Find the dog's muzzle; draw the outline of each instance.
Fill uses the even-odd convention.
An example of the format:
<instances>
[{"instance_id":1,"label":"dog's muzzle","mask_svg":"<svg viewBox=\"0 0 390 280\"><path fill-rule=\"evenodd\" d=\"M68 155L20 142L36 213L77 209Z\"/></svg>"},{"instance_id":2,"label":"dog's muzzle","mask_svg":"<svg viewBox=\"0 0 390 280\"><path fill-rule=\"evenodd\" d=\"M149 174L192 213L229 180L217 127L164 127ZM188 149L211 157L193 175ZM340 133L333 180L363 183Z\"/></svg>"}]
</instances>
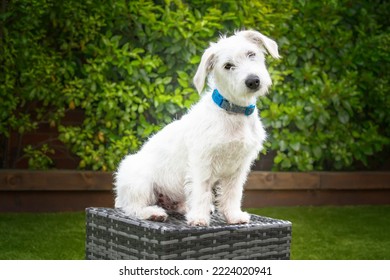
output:
<instances>
[{"instance_id":1,"label":"dog's muzzle","mask_svg":"<svg viewBox=\"0 0 390 280\"><path fill-rule=\"evenodd\" d=\"M254 75L249 75L245 81L246 86L250 89L254 91L258 90L260 86L260 80L258 76Z\"/></svg>"}]
</instances>

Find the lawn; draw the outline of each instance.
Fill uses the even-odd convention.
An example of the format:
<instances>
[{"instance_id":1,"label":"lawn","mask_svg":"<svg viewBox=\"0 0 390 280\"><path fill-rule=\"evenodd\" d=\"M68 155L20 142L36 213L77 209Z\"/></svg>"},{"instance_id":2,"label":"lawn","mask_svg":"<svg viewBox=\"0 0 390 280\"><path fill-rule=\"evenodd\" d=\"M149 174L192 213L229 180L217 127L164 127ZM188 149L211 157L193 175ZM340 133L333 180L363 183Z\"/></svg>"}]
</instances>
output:
<instances>
[{"instance_id":1,"label":"lawn","mask_svg":"<svg viewBox=\"0 0 390 280\"><path fill-rule=\"evenodd\" d=\"M291 252L291 259L390 259L390 205L388 206L361 206L339 207L280 207L248 209L251 213L292 221L293 225L293 234ZM36 214L29 213L23 214L0 214L0 259L84 259L85 220L84 213L76 213Z\"/></svg>"},{"instance_id":2,"label":"lawn","mask_svg":"<svg viewBox=\"0 0 390 280\"><path fill-rule=\"evenodd\" d=\"M360 206L338 207L291 207L277 208L249 209L250 212L260 215L284 219L291 221L293 225L292 230L292 235L291 258L296 259L313 260L311 259L350 260L360 259L365 260L390 260L390 205L385 206Z\"/></svg>"}]
</instances>

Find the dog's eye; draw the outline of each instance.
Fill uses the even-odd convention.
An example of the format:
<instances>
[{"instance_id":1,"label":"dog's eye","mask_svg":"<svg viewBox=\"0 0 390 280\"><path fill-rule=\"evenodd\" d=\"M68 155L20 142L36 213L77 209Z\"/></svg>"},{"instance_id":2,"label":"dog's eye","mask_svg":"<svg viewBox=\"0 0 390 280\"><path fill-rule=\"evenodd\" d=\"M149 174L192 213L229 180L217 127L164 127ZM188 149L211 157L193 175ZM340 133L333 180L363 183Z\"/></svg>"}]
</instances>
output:
<instances>
[{"instance_id":1,"label":"dog's eye","mask_svg":"<svg viewBox=\"0 0 390 280\"><path fill-rule=\"evenodd\" d=\"M247 56L250 58L253 58L257 55L253 52L248 52Z\"/></svg>"},{"instance_id":2,"label":"dog's eye","mask_svg":"<svg viewBox=\"0 0 390 280\"><path fill-rule=\"evenodd\" d=\"M236 66L230 63L226 63L224 66L224 69L229 70L233 70L235 67Z\"/></svg>"}]
</instances>

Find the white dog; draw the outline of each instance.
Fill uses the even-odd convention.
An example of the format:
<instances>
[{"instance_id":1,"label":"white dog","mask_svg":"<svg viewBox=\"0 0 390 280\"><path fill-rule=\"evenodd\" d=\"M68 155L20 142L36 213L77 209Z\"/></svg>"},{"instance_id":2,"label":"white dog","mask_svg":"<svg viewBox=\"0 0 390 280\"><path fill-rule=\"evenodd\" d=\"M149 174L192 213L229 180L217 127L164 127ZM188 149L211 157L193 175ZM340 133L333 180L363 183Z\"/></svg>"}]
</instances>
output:
<instances>
[{"instance_id":1,"label":"white dog","mask_svg":"<svg viewBox=\"0 0 390 280\"><path fill-rule=\"evenodd\" d=\"M186 215L187 223L194 226L207 226L210 221L210 213L213 208L213 190L217 188L215 203L219 212L223 214L228 224L248 223L251 215L241 210L243 187L252 163L256 158L266 137L265 131L260 121L255 103L257 97L266 94L272 82L265 65L265 54L267 50L275 58L279 58L278 47L275 42L258 32L249 30L239 32L228 38L223 37L216 43L212 43L203 55L193 82L199 93L203 92L207 78L209 78L209 88L198 103L193 106L186 115L168 125L148 140L139 152L125 157L120 164L115 176L116 207L120 208L127 214L143 219L165 221L168 216L167 210L171 209Z\"/></svg>"}]
</instances>

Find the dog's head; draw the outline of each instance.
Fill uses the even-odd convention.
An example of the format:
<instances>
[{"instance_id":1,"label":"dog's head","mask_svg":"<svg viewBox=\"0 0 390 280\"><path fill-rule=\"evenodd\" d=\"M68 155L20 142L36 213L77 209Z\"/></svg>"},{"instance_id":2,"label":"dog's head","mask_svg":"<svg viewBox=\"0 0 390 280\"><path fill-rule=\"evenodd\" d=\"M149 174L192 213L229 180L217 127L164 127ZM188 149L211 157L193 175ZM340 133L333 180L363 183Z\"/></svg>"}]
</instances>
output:
<instances>
[{"instance_id":1,"label":"dog's head","mask_svg":"<svg viewBox=\"0 0 390 280\"><path fill-rule=\"evenodd\" d=\"M275 41L270 39L257 31L248 30L246 31L241 31L230 37L223 37L216 43L212 43L204 53L194 79L195 86L199 93L203 91L207 77L210 76L211 86L215 87L229 100L238 104L244 105L258 96L266 94L272 82L265 65L265 54L268 52L273 58L279 58L278 47Z\"/></svg>"}]
</instances>

